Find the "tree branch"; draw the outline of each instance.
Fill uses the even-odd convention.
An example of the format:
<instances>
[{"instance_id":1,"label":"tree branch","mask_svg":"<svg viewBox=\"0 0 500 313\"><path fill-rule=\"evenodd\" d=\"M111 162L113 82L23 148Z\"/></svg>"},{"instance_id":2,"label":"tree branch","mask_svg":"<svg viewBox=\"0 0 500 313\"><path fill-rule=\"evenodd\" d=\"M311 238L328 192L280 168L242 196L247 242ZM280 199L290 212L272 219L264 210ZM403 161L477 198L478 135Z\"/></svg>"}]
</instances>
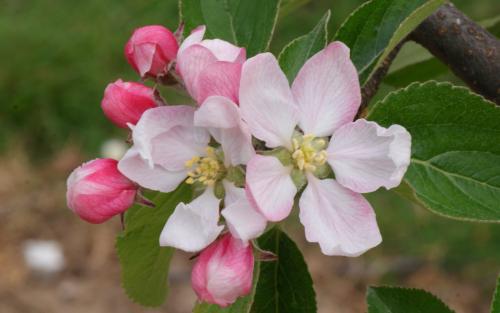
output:
<instances>
[{"instance_id":1,"label":"tree branch","mask_svg":"<svg viewBox=\"0 0 500 313\"><path fill-rule=\"evenodd\" d=\"M500 105L500 42L497 38L468 18L451 4L445 4L429 17L391 52L380 67L362 88L362 104L358 112L358 116L362 116L369 102L376 93L391 64L399 52L403 44L409 39L413 40L423 46L444 63L473 90Z\"/></svg>"},{"instance_id":2,"label":"tree branch","mask_svg":"<svg viewBox=\"0 0 500 313\"><path fill-rule=\"evenodd\" d=\"M424 47L444 63L473 90L500 105L500 41L494 36L471 20L451 4L445 4L426 20L411 34L410 38Z\"/></svg>"}]
</instances>

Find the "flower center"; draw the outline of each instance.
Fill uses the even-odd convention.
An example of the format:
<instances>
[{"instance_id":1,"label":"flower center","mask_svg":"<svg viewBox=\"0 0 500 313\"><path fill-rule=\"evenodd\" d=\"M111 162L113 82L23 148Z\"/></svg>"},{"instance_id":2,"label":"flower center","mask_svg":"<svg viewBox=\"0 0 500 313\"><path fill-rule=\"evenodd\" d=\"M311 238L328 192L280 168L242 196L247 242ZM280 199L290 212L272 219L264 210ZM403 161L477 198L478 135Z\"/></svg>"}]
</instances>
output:
<instances>
[{"instance_id":1,"label":"flower center","mask_svg":"<svg viewBox=\"0 0 500 313\"><path fill-rule=\"evenodd\" d=\"M213 186L223 175L224 171L224 167L220 161L216 153L215 149L211 147L207 147L206 150L207 155L203 157L196 156L189 160L185 162L185 167L190 171L187 173L188 177L186 180L186 184L193 184L198 182L206 186Z\"/></svg>"},{"instance_id":2,"label":"flower center","mask_svg":"<svg viewBox=\"0 0 500 313\"><path fill-rule=\"evenodd\" d=\"M325 149L326 144L325 140L321 138L317 138L312 135L304 135L293 138L293 150L292 157L296 165L300 170L304 170L312 172L316 171L317 167L325 164L327 159L327 153Z\"/></svg>"}]
</instances>

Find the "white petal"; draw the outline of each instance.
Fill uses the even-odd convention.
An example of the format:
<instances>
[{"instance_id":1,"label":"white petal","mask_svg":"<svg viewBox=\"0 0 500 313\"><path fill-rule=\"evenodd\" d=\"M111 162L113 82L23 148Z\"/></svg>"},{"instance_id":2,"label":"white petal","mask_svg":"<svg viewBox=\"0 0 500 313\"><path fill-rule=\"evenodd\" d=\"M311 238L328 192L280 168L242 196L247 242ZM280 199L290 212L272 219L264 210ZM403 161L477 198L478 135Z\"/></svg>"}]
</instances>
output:
<instances>
[{"instance_id":1,"label":"white petal","mask_svg":"<svg viewBox=\"0 0 500 313\"><path fill-rule=\"evenodd\" d=\"M119 171L128 178L143 187L154 190L164 192L170 192L176 189L179 184L185 179L187 175L185 170L179 171L169 171L158 165L150 166L147 161L142 158L135 146L128 150L124 157L119 161L118 166Z\"/></svg>"},{"instance_id":2,"label":"white petal","mask_svg":"<svg viewBox=\"0 0 500 313\"><path fill-rule=\"evenodd\" d=\"M179 105L177 106L163 106L150 109L144 112L137 124L133 129L132 136L134 145L144 159L148 161L151 167L155 164L152 154L153 147L152 140L159 135L167 132L172 128L176 126L192 126L195 108L183 105Z\"/></svg>"},{"instance_id":3,"label":"white petal","mask_svg":"<svg viewBox=\"0 0 500 313\"><path fill-rule=\"evenodd\" d=\"M335 132L328 147L328 161L334 171L337 181L344 186L354 191L362 193L371 192L382 186L388 189L393 188L399 185L410 163L411 147L411 136L402 126L394 125L388 128L382 127L375 123L360 119L355 122L344 125Z\"/></svg>"},{"instance_id":4,"label":"white petal","mask_svg":"<svg viewBox=\"0 0 500 313\"><path fill-rule=\"evenodd\" d=\"M218 226L219 214L219 200L214 196L213 189L207 188L203 194L188 204L180 203L168 220L164 227L160 236L160 246L170 246L188 252L198 252L206 247L215 240L223 229L223 226Z\"/></svg>"},{"instance_id":5,"label":"white petal","mask_svg":"<svg viewBox=\"0 0 500 313\"><path fill-rule=\"evenodd\" d=\"M255 153L252 143L251 135L246 124L241 120L239 108L234 102L224 97L217 96L213 96L208 98L196 112L194 117L195 125L202 127L208 127L210 132L216 141L220 143L224 152L225 164L229 166L233 166L241 164L246 164Z\"/></svg>"},{"instance_id":6,"label":"white petal","mask_svg":"<svg viewBox=\"0 0 500 313\"><path fill-rule=\"evenodd\" d=\"M340 42L334 42L308 60L301 69L293 83L292 91L301 111L299 125L306 134L313 134L320 137L332 135L335 129L348 122L353 121L361 102L361 95L357 71L350 58L349 48Z\"/></svg>"},{"instance_id":7,"label":"white petal","mask_svg":"<svg viewBox=\"0 0 500 313\"><path fill-rule=\"evenodd\" d=\"M371 206L361 195L343 187L332 179L320 180L311 175L308 178L308 185L304 191L299 202L300 210L300 220L305 228L306 239L310 242L318 242L323 253L327 255L357 256L378 245L382 239L377 224L375 214Z\"/></svg>"},{"instance_id":8,"label":"white petal","mask_svg":"<svg viewBox=\"0 0 500 313\"><path fill-rule=\"evenodd\" d=\"M234 237L246 242L260 236L264 231L266 227L267 221L260 213L255 210L246 197L244 189L235 187L234 184L224 181L225 191L226 191L225 202L225 207L221 213L224 217L231 233Z\"/></svg>"},{"instance_id":9,"label":"white petal","mask_svg":"<svg viewBox=\"0 0 500 313\"><path fill-rule=\"evenodd\" d=\"M185 169L185 162L195 157L203 156L207 153L205 151L210 139L209 135L205 129L191 126L189 127L177 126L168 131L159 135L152 140L153 152L153 158L156 164L158 164L169 170L176 171Z\"/></svg>"},{"instance_id":10,"label":"white petal","mask_svg":"<svg viewBox=\"0 0 500 313\"><path fill-rule=\"evenodd\" d=\"M290 89L287 78L281 70L275 57L269 53L262 53L246 61L243 66L240 87L240 105L242 117L248 125L252 134L257 138L266 142L266 145L271 148L283 146L291 149L291 140L293 132L298 120L297 112L297 108Z\"/></svg>"},{"instance_id":11,"label":"white petal","mask_svg":"<svg viewBox=\"0 0 500 313\"><path fill-rule=\"evenodd\" d=\"M297 192L297 189L290 176L291 169L283 166L279 160L272 156L266 156L256 155L247 163L246 184L247 195L252 204L267 220L276 222L282 220L288 216L292 209L294 201L294 197Z\"/></svg>"},{"instance_id":12,"label":"white petal","mask_svg":"<svg viewBox=\"0 0 500 313\"><path fill-rule=\"evenodd\" d=\"M246 193L244 189L242 188L237 187L231 182L227 180L223 180L222 182L224 187L225 192L224 203L226 207L236 202L241 199L241 198L246 197Z\"/></svg>"}]
</instances>

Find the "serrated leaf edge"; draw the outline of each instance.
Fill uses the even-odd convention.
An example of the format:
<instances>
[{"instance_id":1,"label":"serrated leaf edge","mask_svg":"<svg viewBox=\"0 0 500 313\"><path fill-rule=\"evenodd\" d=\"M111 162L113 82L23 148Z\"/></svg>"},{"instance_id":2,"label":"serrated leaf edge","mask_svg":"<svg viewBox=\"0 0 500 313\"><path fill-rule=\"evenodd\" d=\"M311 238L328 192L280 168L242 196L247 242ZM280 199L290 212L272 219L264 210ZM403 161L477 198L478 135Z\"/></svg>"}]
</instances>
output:
<instances>
[{"instance_id":1,"label":"serrated leaf edge","mask_svg":"<svg viewBox=\"0 0 500 313\"><path fill-rule=\"evenodd\" d=\"M414 288L410 288L395 286L387 286L383 285L381 286L370 286L367 288L366 297L368 300L368 294L371 290L375 291L378 289L398 290L403 291L421 292L432 297L440 303L447 309L451 312L456 312L453 310L445 303L438 297L432 293L424 289ZM370 308L370 306L367 301L368 308Z\"/></svg>"}]
</instances>

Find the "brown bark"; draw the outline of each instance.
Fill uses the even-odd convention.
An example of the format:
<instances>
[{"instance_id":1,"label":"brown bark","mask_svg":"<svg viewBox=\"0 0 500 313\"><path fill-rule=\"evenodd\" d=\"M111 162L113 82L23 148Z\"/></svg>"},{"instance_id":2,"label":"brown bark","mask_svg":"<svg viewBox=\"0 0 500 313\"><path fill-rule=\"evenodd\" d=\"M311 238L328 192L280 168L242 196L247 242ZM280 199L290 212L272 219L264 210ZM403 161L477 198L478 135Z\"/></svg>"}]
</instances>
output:
<instances>
[{"instance_id":1,"label":"brown bark","mask_svg":"<svg viewBox=\"0 0 500 313\"><path fill-rule=\"evenodd\" d=\"M500 41L486 30L471 20L451 4L445 4L426 20L411 34L410 38L424 47L444 63L474 91L495 102L500 105Z\"/></svg>"}]
</instances>

